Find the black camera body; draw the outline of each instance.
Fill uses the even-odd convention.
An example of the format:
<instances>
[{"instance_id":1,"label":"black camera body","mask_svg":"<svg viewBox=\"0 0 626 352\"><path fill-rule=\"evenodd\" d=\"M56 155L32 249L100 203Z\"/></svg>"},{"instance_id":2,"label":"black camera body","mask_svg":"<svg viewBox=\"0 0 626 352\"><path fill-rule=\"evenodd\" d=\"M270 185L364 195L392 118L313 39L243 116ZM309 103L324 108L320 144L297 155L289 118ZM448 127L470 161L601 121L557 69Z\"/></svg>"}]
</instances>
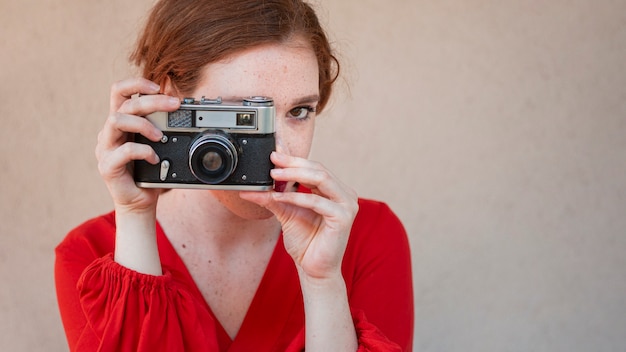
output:
<instances>
[{"instance_id":1,"label":"black camera body","mask_svg":"<svg viewBox=\"0 0 626 352\"><path fill-rule=\"evenodd\" d=\"M161 160L156 166L141 160L134 162L133 176L137 185L146 188L184 188L238 190L271 190L274 184L269 171L274 167L270 160L270 153L275 150L275 107L271 98L263 97L250 97L236 102L223 102L221 98L212 100L203 98L199 101L189 98L183 100L178 111L170 112L156 112L145 117L163 132L164 136L160 142L152 142L139 134L135 134L135 142L151 145Z\"/></svg>"}]
</instances>

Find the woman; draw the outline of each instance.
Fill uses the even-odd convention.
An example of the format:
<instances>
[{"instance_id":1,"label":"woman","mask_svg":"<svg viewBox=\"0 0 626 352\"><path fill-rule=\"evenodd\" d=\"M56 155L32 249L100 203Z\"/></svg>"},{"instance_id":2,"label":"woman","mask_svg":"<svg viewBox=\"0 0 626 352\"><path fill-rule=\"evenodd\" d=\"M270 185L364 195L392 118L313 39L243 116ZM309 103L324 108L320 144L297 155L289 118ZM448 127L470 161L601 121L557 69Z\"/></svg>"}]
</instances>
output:
<instances>
[{"instance_id":1,"label":"woman","mask_svg":"<svg viewBox=\"0 0 626 352\"><path fill-rule=\"evenodd\" d=\"M313 10L300 0L248 1L223 1L162 0L155 6L131 59L143 69L143 77L121 81L112 86L109 116L99 136L96 152L100 172L112 196L115 211L91 220L74 229L57 248L56 275L58 301L71 350L136 351L300 351L411 350L413 317L410 259L406 234L396 216L382 203L360 199L322 165L307 159L313 138L315 118L328 101L339 68ZM276 108L276 151L270 157L275 167L270 173L276 184L274 192L175 189L165 192L137 187L128 166L136 159L158 164L159 156L147 145L132 142L129 136L136 132L155 142L164 134L142 116L158 111L175 111L183 97L240 97L259 96L273 97Z\"/></svg>"}]
</instances>

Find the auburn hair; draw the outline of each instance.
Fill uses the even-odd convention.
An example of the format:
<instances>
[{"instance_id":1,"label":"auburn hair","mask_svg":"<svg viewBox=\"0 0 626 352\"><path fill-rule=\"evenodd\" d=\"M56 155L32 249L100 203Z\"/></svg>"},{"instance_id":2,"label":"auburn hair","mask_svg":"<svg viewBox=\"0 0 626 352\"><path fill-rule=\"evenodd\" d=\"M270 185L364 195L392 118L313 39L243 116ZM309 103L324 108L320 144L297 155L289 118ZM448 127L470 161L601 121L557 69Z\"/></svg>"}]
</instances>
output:
<instances>
[{"instance_id":1,"label":"auburn hair","mask_svg":"<svg viewBox=\"0 0 626 352\"><path fill-rule=\"evenodd\" d=\"M203 69L206 65L226 58L240 51L259 45L286 42L297 35L309 42L316 55L319 69L319 80L320 100L317 110L321 111L329 100L333 84L339 75L339 62L333 54L329 41L314 11L310 5L300 0L160 0L154 7L129 59L143 71L143 77L160 84L169 76L174 86L183 94L189 94L196 88Z\"/></svg>"}]
</instances>

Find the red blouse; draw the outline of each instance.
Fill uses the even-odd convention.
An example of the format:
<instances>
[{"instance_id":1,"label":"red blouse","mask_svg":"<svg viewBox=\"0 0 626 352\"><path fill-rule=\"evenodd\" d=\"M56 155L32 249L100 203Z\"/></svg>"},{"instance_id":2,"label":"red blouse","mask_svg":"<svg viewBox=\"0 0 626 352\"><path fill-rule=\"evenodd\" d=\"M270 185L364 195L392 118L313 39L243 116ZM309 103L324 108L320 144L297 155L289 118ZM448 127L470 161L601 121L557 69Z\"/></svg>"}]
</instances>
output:
<instances>
[{"instance_id":1,"label":"red blouse","mask_svg":"<svg viewBox=\"0 0 626 352\"><path fill-rule=\"evenodd\" d=\"M157 223L157 240L164 276L154 276L138 273L113 262L115 231L115 214L109 213L86 222L70 232L56 249L55 273L58 302L70 349L76 351L304 351L304 309L298 276L292 258L286 253L281 236L236 338L232 341L212 312L182 261ZM410 254L406 232L398 219L384 203L359 199L360 209L354 223L344 258L342 268L359 343L359 351L411 351L413 331L413 299Z\"/></svg>"}]
</instances>

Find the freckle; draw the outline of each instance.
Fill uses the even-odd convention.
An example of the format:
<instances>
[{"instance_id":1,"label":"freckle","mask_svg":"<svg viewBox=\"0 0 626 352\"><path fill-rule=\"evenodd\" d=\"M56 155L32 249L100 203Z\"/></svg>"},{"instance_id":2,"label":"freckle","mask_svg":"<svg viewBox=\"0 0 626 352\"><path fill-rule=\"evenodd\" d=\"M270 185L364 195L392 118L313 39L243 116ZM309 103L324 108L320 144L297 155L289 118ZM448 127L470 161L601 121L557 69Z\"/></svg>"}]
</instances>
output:
<instances>
[{"instance_id":1,"label":"freckle","mask_svg":"<svg viewBox=\"0 0 626 352\"><path fill-rule=\"evenodd\" d=\"M184 249L186 248L186 244L183 243L182 246L183 250Z\"/></svg>"},{"instance_id":2,"label":"freckle","mask_svg":"<svg viewBox=\"0 0 626 352\"><path fill-rule=\"evenodd\" d=\"M208 262L210 264L212 264L212 260L209 259Z\"/></svg>"}]
</instances>

